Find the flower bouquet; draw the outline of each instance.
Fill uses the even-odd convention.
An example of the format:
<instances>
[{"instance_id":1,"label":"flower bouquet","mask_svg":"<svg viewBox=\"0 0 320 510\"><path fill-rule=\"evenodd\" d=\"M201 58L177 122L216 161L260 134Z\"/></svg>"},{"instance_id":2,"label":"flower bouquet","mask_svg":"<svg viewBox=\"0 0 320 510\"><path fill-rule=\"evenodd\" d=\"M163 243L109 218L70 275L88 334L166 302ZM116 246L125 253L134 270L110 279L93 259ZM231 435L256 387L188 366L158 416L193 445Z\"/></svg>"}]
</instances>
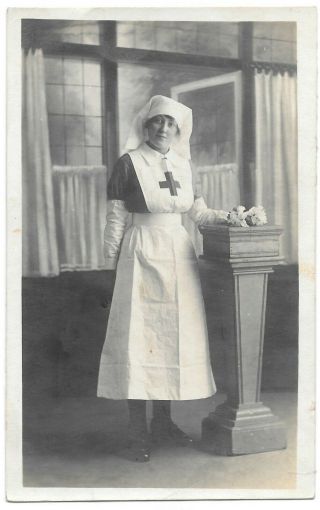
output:
<instances>
[{"instance_id":1,"label":"flower bouquet","mask_svg":"<svg viewBox=\"0 0 320 510\"><path fill-rule=\"evenodd\" d=\"M230 226L239 226L243 227L258 226L263 225L267 223L267 218L265 210L262 206L256 206L252 207L248 210L245 209L245 207L240 205L241 206L234 207L228 214L227 220Z\"/></svg>"}]
</instances>

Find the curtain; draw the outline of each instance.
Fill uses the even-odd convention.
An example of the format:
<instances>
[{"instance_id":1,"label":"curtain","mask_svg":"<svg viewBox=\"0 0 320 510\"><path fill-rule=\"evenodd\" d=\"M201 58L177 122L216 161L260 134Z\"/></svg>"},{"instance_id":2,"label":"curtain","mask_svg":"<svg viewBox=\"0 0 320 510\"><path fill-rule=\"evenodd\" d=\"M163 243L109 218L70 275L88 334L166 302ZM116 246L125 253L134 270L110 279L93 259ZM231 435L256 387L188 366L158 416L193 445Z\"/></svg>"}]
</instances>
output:
<instances>
[{"instance_id":1,"label":"curtain","mask_svg":"<svg viewBox=\"0 0 320 510\"><path fill-rule=\"evenodd\" d=\"M105 166L67 167L52 166L50 154L48 123L45 88L44 59L41 48L23 53L23 98L22 143L23 197L23 276L54 276L65 270L91 270L104 268L103 247L103 236L106 214L106 170Z\"/></svg>"},{"instance_id":2,"label":"curtain","mask_svg":"<svg viewBox=\"0 0 320 510\"><path fill-rule=\"evenodd\" d=\"M29 49L27 56L23 52L22 59L23 81L22 141L22 155L23 199L22 203L23 217L23 275L53 276L59 274L59 266L53 194L52 171L49 144L48 124L45 92L44 61L41 48L34 51Z\"/></svg>"},{"instance_id":3,"label":"curtain","mask_svg":"<svg viewBox=\"0 0 320 510\"><path fill-rule=\"evenodd\" d=\"M297 111L296 78L287 73L275 75L271 72L259 72L255 69L255 103L256 117L255 121L256 129L256 163L253 177L254 185L254 201L256 205L263 205L267 213L269 223L283 226L284 231L281 237L281 251L287 263L296 263L298 256L298 226L297 165Z\"/></svg>"},{"instance_id":4,"label":"curtain","mask_svg":"<svg viewBox=\"0 0 320 510\"><path fill-rule=\"evenodd\" d=\"M55 204L57 217L57 234L59 250L59 257L61 270L95 270L104 268L103 241L103 235L106 218L106 166L85 166L81 167L53 166Z\"/></svg>"},{"instance_id":5,"label":"curtain","mask_svg":"<svg viewBox=\"0 0 320 510\"><path fill-rule=\"evenodd\" d=\"M197 170L203 197L208 207L215 209L221 209L229 211L233 207L240 204L240 191L239 184L238 167L236 163L213 165L198 167ZM183 223L189 234L194 244L198 256L203 253L203 247L202 236L193 222L189 219L187 215L184 215Z\"/></svg>"}]
</instances>

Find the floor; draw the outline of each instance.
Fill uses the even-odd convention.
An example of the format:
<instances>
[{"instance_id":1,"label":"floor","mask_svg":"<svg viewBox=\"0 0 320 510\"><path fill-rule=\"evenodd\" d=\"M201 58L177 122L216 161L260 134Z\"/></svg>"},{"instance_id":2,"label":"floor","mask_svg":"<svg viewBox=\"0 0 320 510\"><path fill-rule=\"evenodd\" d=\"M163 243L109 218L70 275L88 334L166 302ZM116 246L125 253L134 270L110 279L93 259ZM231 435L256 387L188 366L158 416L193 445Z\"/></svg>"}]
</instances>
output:
<instances>
[{"instance_id":1,"label":"floor","mask_svg":"<svg viewBox=\"0 0 320 510\"><path fill-rule=\"evenodd\" d=\"M214 455L204 450L200 443L201 422L225 397L221 394L209 399L195 401L177 402L173 404L173 417L177 424L194 438L196 444L191 448L162 446L153 450L150 463L141 464L129 461L124 454L127 425L127 412L125 402L93 398L57 398L41 402L28 400L24 407L24 485L31 487L103 487L202 488L291 489L295 487L296 443L296 393L264 393L261 400L285 423L287 430L287 446L285 450L233 457L223 457Z\"/></svg>"},{"instance_id":2,"label":"floor","mask_svg":"<svg viewBox=\"0 0 320 510\"><path fill-rule=\"evenodd\" d=\"M270 276L262 376L263 402L286 423L288 446L286 450L236 457L215 456L204 449L200 442L201 422L225 397L221 394L209 399L174 403L173 417L177 424L195 439L193 448L158 447L152 451L151 463L143 464L131 463L124 454L127 431L127 411L125 402L95 398L100 355L105 336L106 322L106 311L101 305L101 295L105 301L106 271L65 273L56 278L25 278L23 284L23 376L24 410L24 485L31 487L161 488L264 489L293 489L295 482L296 445L296 399L298 355L297 326L298 281L295 268L289 268ZM208 328L212 340L214 373L217 386L223 392L225 376L224 344L215 333L213 317L209 306L207 310ZM207 305L212 303L210 282L203 274L203 290Z\"/></svg>"}]
</instances>

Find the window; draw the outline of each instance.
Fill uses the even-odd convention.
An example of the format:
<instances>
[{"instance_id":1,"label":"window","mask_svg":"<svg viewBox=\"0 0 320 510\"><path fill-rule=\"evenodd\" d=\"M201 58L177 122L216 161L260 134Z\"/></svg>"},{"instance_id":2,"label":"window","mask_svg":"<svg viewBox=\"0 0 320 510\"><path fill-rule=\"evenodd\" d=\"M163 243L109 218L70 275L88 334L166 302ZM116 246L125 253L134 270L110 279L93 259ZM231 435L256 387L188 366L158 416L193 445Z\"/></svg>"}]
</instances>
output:
<instances>
[{"instance_id":1,"label":"window","mask_svg":"<svg viewBox=\"0 0 320 510\"><path fill-rule=\"evenodd\" d=\"M82 58L73 58L57 56L46 56L45 61L45 69L46 87L50 142L52 162L56 165L102 165L102 128L103 122L102 101L101 66L100 61Z\"/></svg>"},{"instance_id":2,"label":"window","mask_svg":"<svg viewBox=\"0 0 320 510\"><path fill-rule=\"evenodd\" d=\"M238 58L238 38L239 30L238 23L193 22L169 21L141 21L137 22L119 21L117 24L117 46L124 47L173 52L209 55L219 57L227 57Z\"/></svg>"}]
</instances>

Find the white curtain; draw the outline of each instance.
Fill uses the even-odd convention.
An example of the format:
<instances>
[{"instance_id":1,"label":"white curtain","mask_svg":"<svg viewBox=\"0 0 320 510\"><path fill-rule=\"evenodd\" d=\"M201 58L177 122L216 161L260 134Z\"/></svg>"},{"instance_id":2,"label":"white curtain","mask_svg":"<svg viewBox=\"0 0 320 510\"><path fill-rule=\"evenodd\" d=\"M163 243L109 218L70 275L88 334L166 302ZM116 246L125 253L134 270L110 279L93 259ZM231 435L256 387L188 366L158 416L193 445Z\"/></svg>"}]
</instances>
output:
<instances>
[{"instance_id":1,"label":"white curtain","mask_svg":"<svg viewBox=\"0 0 320 510\"><path fill-rule=\"evenodd\" d=\"M27 55L22 54L23 74L23 101L22 124L22 162L23 184L23 275L53 276L59 274L59 266L53 193L52 172L49 144L48 124L45 92L44 61L41 48L34 51L29 50Z\"/></svg>"},{"instance_id":2,"label":"white curtain","mask_svg":"<svg viewBox=\"0 0 320 510\"><path fill-rule=\"evenodd\" d=\"M104 268L103 243L103 235L106 217L106 167L100 166L66 167L54 166L54 189L57 220L57 232L59 251L59 257L61 270L95 270Z\"/></svg>"},{"instance_id":3,"label":"white curtain","mask_svg":"<svg viewBox=\"0 0 320 510\"><path fill-rule=\"evenodd\" d=\"M288 263L297 263L298 254L297 237L298 233L297 223L298 219L297 172L297 111L296 76L290 76L286 71L283 75L279 73L275 75L271 72L259 72L255 70L256 148L256 163L254 173L254 201L256 205L263 205L266 210L269 223L283 226L284 231L281 240L281 248L282 254Z\"/></svg>"},{"instance_id":4,"label":"white curtain","mask_svg":"<svg viewBox=\"0 0 320 510\"><path fill-rule=\"evenodd\" d=\"M240 204L240 194L238 168L236 163L213 165L198 167L197 170L199 181L204 199L208 207L215 209L221 209L229 211L233 207ZM193 222L185 215L183 222L191 237L198 255L202 254L203 248L202 236Z\"/></svg>"}]
</instances>

